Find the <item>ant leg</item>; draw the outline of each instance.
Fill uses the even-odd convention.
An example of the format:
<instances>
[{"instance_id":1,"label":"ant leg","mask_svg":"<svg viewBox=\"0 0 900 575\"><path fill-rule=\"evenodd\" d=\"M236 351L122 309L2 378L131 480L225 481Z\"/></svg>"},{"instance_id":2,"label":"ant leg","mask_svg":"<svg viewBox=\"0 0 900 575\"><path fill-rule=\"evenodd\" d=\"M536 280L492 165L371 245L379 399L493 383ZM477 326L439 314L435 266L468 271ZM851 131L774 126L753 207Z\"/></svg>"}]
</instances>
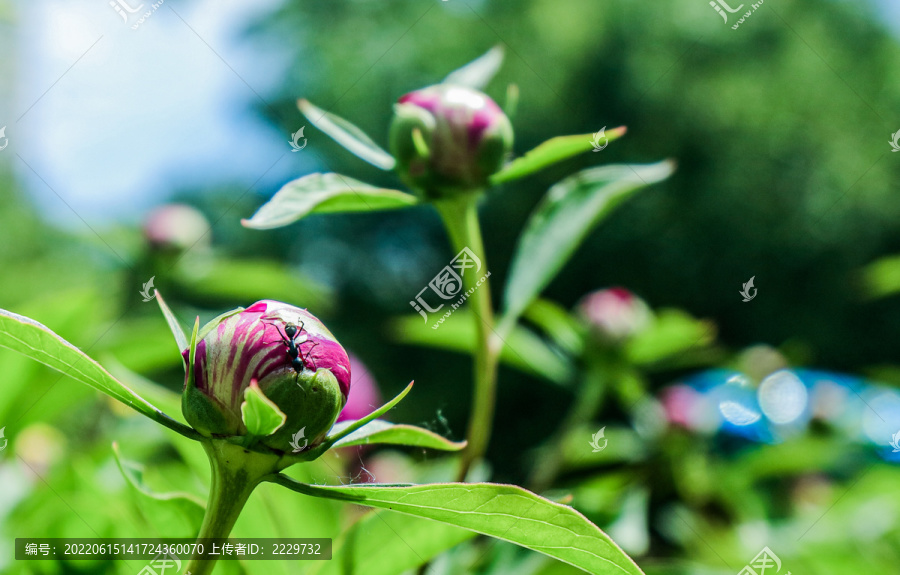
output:
<instances>
[{"instance_id":1,"label":"ant leg","mask_svg":"<svg viewBox=\"0 0 900 575\"><path fill-rule=\"evenodd\" d=\"M306 353L302 358L305 365L308 361L313 349L318 345L318 342L313 342L312 344ZM317 366L314 363L313 367L317 370Z\"/></svg>"}]
</instances>

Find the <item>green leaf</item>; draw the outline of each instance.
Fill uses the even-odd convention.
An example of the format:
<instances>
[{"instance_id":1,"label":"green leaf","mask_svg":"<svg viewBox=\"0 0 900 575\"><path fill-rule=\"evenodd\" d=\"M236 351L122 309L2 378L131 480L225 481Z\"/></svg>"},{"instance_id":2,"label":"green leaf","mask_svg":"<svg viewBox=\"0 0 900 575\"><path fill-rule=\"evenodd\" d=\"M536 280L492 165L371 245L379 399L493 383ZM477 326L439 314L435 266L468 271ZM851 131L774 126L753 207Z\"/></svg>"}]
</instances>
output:
<instances>
[{"instance_id":1,"label":"green leaf","mask_svg":"<svg viewBox=\"0 0 900 575\"><path fill-rule=\"evenodd\" d=\"M298 482L281 474L270 477L271 481L307 495L336 499L430 519L457 526L532 549L596 575L643 574L637 565L604 533L582 515L570 507L547 500L517 486L485 483L456 483L403 486L399 485L369 484L346 486L314 486Z\"/></svg>"},{"instance_id":2,"label":"green leaf","mask_svg":"<svg viewBox=\"0 0 900 575\"><path fill-rule=\"evenodd\" d=\"M520 325L516 325L511 332L504 334L504 344L501 350L500 361L525 373L537 376L561 385L568 385L573 369L568 359L557 353L531 331ZM475 352L476 338L474 322L469 310L460 309L455 312L437 329L432 329L430 325L425 325L419 315L412 315L394 319L390 325L392 337L403 343L471 354Z\"/></svg>"},{"instance_id":3,"label":"green leaf","mask_svg":"<svg viewBox=\"0 0 900 575\"><path fill-rule=\"evenodd\" d=\"M189 342L178 319L165 302L158 290L155 290L156 299L168 325L176 341L179 354L188 348Z\"/></svg>"},{"instance_id":4,"label":"green leaf","mask_svg":"<svg viewBox=\"0 0 900 575\"><path fill-rule=\"evenodd\" d=\"M11 349L96 389L116 399L157 422L189 438L197 439L201 437L195 430L177 422L152 405L116 379L95 361L45 326L29 318L4 310L0 309L0 346Z\"/></svg>"},{"instance_id":5,"label":"green leaf","mask_svg":"<svg viewBox=\"0 0 900 575\"><path fill-rule=\"evenodd\" d=\"M359 445L384 444L400 445L434 449L446 451L457 451L463 449L466 445L466 441L454 442L431 431L411 425L395 424L382 420L373 420L335 443L332 447L343 447ZM342 422L335 425L332 429L332 433L338 432L352 422Z\"/></svg>"},{"instance_id":6,"label":"green leaf","mask_svg":"<svg viewBox=\"0 0 900 575\"><path fill-rule=\"evenodd\" d=\"M242 419L250 435L261 437L266 437L273 434L285 424L287 418L277 405L265 396L256 382L252 381L250 386L245 391L245 400L241 406Z\"/></svg>"},{"instance_id":7,"label":"green leaf","mask_svg":"<svg viewBox=\"0 0 900 575\"><path fill-rule=\"evenodd\" d=\"M332 138L339 144L360 158L383 170L392 170L396 163L394 158L387 152L380 147L359 128L346 120L319 108L304 99L300 99L297 103L299 109L310 121L314 125Z\"/></svg>"},{"instance_id":8,"label":"green leaf","mask_svg":"<svg viewBox=\"0 0 900 575\"><path fill-rule=\"evenodd\" d=\"M186 492L175 492L159 493L150 488L144 481L144 465L123 459L117 442L113 442L112 446L116 463L125 479L136 489L141 493L153 499L160 501L182 500L190 504L191 507L197 507L202 511L207 506L201 498L194 494Z\"/></svg>"},{"instance_id":9,"label":"green leaf","mask_svg":"<svg viewBox=\"0 0 900 575\"><path fill-rule=\"evenodd\" d=\"M661 361L694 348L702 348L712 343L717 335L714 323L696 319L681 310L672 309L656 310L652 323L643 331L632 337L626 345L625 351L630 363L637 365L645 365Z\"/></svg>"},{"instance_id":10,"label":"green leaf","mask_svg":"<svg viewBox=\"0 0 900 575\"><path fill-rule=\"evenodd\" d=\"M491 184L495 185L518 179L573 156L594 150L592 143L594 134L583 134L555 137L542 143L521 157L514 160L490 178ZM605 132L606 139L610 142L626 134L626 127L622 126Z\"/></svg>"},{"instance_id":11,"label":"green leaf","mask_svg":"<svg viewBox=\"0 0 900 575\"><path fill-rule=\"evenodd\" d=\"M378 188L346 176L334 173L313 173L290 182L283 187L248 220L241 220L245 227L256 229L271 229L285 226L297 221L310 214L317 213L363 212L411 207L420 202L415 196L395 190Z\"/></svg>"},{"instance_id":12,"label":"green leaf","mask_svg":"<svg viewBox=\"0 0 900 575\"><path fill-rule=\"evenodd\" d=\"M483 90L496 74L502 64L504 56L504 51L501 45L497 45L492 48L486 53L475 60L449 74L442 83L464 86L478 90Z\"/></svg>"},{"instance_id":13,"label":"green leaf","mask_svg":"<svg viewBox=\"0 0 900 575\"><path fill-rule=\"evenodd\" d=\"M412 389L414 382L410 382L406 388L390 401L360 420L344 422L334 425L323 443L326 449L332 446L342 439L350 435L369 423L375 420L398 404Z\"/></svg>"},{"instance_id":14,"label":"green leaf","mask_svg":"<svg viewBox=\"0 0 900 575\"><path fill-rule=\"evenodd\" d=\"M584 347L584 330L570 312L552 301L541 299L537 299L528 306L523 317L537 326L559 347L574 356L580 356Z\"/></svg>"},{"instance_id":15,"label":"green leaf","mask_svg":"<svg viewBox=\"0 0 900 575\"><path fill-rule=\"evenodd\" d=\"M515 322L520 315L553 279L593 228L635 192L645 186L664 180L673 172L674 163L667 161L646 165L612 165L584 170L554 185L535 210L521 235L511 266L505 293L505 311L499 332L503 335Z\"/></svg>"},{"instance_id":16,"label":"green leaf","mask_svg":"<svg viewBox=\"0 0 900 575\"><path fill-rule=\"evenodd\" d=\"M867 298L876 299L893 295L900 292L900 256L895 255L879 259L864 267L861 274L863 293Z\"/></svg>"},{"instance_id":17,"label":"green leaf","mask_svg":"<svg viewBox=\"0 0 900 575\"><path fill-rule=\"evenodd\" d=\"M473 538L478 534L471 531L450 525L416 517L377 510L373 510L358 521L335 543L331 561L317 561L309 575L344 575L351 573L370 575L399 575L420 566L460 543Z\"/></svg>"}]
</instances>

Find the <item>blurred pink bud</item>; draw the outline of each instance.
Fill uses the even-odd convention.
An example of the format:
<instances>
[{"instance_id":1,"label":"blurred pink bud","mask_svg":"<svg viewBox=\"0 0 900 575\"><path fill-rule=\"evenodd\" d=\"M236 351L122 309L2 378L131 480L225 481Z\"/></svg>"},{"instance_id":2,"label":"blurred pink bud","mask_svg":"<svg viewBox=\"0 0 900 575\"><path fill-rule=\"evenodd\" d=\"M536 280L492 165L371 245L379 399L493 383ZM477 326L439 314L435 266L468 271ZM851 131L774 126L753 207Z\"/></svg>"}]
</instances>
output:
<instances>
[{"instance_id":1,"label":"blurred pink bud","mask_svg":"<svg viewBox=\"0 0 900 575\"><path fill-rule=\"evenodd\" d=\"M645 302L626 289L619 287L614 287L593 292L584 297L578 305L578 310L580 314L592 330L596 334L603 340L612 343L620 343L643 330L650 323L651 313Z\"/></svg>"},{"instance_id":2,"label":"blurred pink bud","mask_svg":"<svg viewBox=\"0 0 900 575\"><path fill-rule=\"evenodd\" d=\"M381 394L374 378L362 362L355 355L349 354L352 377L351 387L352 391L347 399L347 403L336 421L359 420L381 406L382 402Z\"/></svg>"},{"instance_id":3,"label":"blurred pink bud","mask_svg":"<svg viewBox=\"0 0 900 575\"><path fill-rule=\"evenodd\" d=\"M144 225L144 235L149 244L157 249L181 251L192 248L198 243L203 246L209 245L209 238L210 224L204 215L196 209L190 206L182 204L168 204L155 209L147 218Z\"/></svg>"}]
</instances>

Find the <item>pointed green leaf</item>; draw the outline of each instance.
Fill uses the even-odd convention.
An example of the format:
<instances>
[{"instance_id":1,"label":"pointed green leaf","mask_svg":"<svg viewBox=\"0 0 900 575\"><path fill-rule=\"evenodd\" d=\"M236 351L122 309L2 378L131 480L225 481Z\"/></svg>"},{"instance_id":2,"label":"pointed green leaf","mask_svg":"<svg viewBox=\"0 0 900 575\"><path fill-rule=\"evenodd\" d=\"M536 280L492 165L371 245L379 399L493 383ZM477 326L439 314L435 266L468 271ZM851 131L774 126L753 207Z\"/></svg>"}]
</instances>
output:
<instances>
[{"instance_id":1,"label":"pointed green leaf","mask_svg":"<svg viewBox=\"0 0 900 575\"><path fill-rule=\"evenodd\" d=\"M333 447L345 447L359 445L386 444L399 445L434 449L446 451L457 451L462 449L466 446L466 441L454 442L431 431L411 425L395 424L382 420L373 420L349 435L334 443ZM331 432L338 432L352 422L342 422L335 425Z\"/></svg>"},{"instance_id":2,"label":"pointed green leaf","mask_svg":"<svg viewBox=\"0 0 900 575\"><path fill-rule=\"evenodd\" d=\"M150 488L144 481L144 466L132 461L126 460L122 457L117 441L112 444L115 461L120 471L126 480L137 490L148 497L161 501L181 500L190 504L191 507L199 508L202 517L202 511L206 506L205 502L201 498L194 494L186 492L175 492L159 493Z\"/></svg>"},{"instance_id":3,"label":"pointed green leaf","mask_svg":"<svg viewBox=\"0 0 900 575\"><path fill-rule=\"evenodd\" d=\"M497 45L492 48L486 53L475 60L449 74L441 83L465 86L478 90L483 90L496 74L502 64L504 56L504 51L501 45Z\"/></svg>"},{"instance_id":4,"label":"pointed green leaf","mask_svg":"<svg viewBox=\"0 0 900 575\"><path fill-rule=\"evenodd\" d=\"M394 398L384 405L358 421L343 422L334 426L323 444L330 447L342 439L350 435L370 422L375 420L398 404L412 389L414 382L410 382L410 384Z\"/></svg>"},{"instance_id":5,"label":"pointed green leaf","mask_svg":"<svg viewBox=\"0 0 900 575\"><path fill-rule=\"evenodd\" d=\"M395 160L391 155L380 147L359 128L346 120L319 108L304 99L300 99L297 103L299 109L310 121L314 125L352 153L362 159L383 170L390 170L394 168Z\"/></svg>"},{"instance_id":6,"label":"pointed green leaf","mask_svg":"<svg viewBox=\"0 0 900 575\"><path fill-rule=\"evenodd\" d=\"M189 438L196 439L200 437L196 431L175 421L117 380L96 362L76 347L59 336L45 326L29 318L4 310L0 309L0 346L11 349L96 389L116 399L157 422Z\"/></svg>"},{"instance_id":7,"label":"pointed green leaf","mask_svg":"<svg viewBox=\"0 0 900 575\"><path fill-rule=\"evenodd\" d=\"M158 290L155 290L156 299L161 310L179 348L179 354L188 348L189 343L187 338L178 319L167 305Z\"/></svg>"},{"instance_id":8,"label":"pointed green leaf","mask_svg":"<svg viewBox=\"0 0 900 575\"><path fill-rule=\"evenodd\" d=\"M242 419L250 435L261 437L266 437L273 434L285 424L287 418L277 405L265 396L254 380L244 393L245 400L241 406Z\"/></svg>"},{"instance_id":9,"label":"pointed green leaf","mask_svg":"<svg viewBox=\"0 0 900 575\"><path fill-rule=\"evenodd\" d=\"M674 171L674 164L668 160L656 164L642 165L612 165L584 170L554 185L534 211L521 235L512 262L504 299L506 308L499 332L503 334L514 325L518 317L553 279L593 228L636 191L646 186L666 179Z\"/></svg>"},{"instance_id":10,"label":"pointed green leaf","mask_svg":"<svg viewBox=\"0 0 900 575\"><path fill-rule=\"evenodd\" d=\"M573 156L594 150L592 142L595 134L584 134L580 135L560 136L546 141L517 159L508 164L490 178L491 184L495 185L518 179ZM610 142L626 134L626 127L622 126L605 132L606 139Z\"/></svg>"},{"instance_id":11,"label":"pointed green leaf","mask_svg":"<svg viewBox=\"0 0 900 575\"><path fill-rule=\"evenodd\" d=\"M517 486L485 483L453 483L404 486L400 485L366 484L347 486L314 486L298 482L280 474L270 478L274 482L306 495L336 499L430 519L457 526L519 545L547 555L596 575L642 575L640 568L601 530L573 508L547 500Z\"/></svg>"},{"instance_id":12,"label":"pointed green leaf","mask_svg":"<svg viewBox=\"0 0 900 575\"><path fill-rule=\"evenodd\" d=\"M271 229L285 226L297 221L310 214L317 213L362 212L404 208L416 205L419 201L415 196L395 190L378 188L346 176L334 173L313 173L290 182L283 187L248 220L241 220L245 227L256 229Z\"/></svg>"}]
</instances>

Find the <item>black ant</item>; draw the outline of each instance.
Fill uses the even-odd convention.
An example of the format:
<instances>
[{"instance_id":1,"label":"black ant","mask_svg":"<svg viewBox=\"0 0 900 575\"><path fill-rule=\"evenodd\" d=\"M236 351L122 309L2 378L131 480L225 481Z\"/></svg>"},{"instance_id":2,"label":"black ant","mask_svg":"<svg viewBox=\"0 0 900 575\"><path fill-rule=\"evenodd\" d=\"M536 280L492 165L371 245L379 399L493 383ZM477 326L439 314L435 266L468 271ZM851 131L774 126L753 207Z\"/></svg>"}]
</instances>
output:
<instances>
[{"instance_id":1,"label":"black ant","mask_svg":"<svg viewBox=\"0 0 900 575\"><path fill-rule=\"evenodd\" d=\"M275 325L278 334L283 344L287 346L287 355L292 367L297 374L297 379L304 370L308 361L313 348L319 344L315 341L305 355L301 353L300 346L308 340L308 337L298 342L297 339L303 331L304 322L300 321L299 325L294 323L288 322L284 324L284 334L279 330L277 325Z\"/></svg>"}]
</instances>

